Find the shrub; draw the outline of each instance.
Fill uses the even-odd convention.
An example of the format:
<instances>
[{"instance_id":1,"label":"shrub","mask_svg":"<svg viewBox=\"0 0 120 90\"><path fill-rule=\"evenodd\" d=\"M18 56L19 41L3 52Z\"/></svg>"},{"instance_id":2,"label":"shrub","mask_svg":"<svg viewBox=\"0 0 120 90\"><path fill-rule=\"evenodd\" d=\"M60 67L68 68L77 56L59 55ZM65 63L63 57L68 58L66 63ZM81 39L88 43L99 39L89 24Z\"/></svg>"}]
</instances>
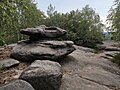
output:
<instances>
[{"instance_id":1,"label":"shrub","mask_svg":"<svg viewBox=\"0 0 120 90\"><path fill-rule=\"evenodd\" d=\"M120 67L120 53L116 55L115 55L113 59L112 58L112 62L118 64Z\"/></svg>"}]
</instances>

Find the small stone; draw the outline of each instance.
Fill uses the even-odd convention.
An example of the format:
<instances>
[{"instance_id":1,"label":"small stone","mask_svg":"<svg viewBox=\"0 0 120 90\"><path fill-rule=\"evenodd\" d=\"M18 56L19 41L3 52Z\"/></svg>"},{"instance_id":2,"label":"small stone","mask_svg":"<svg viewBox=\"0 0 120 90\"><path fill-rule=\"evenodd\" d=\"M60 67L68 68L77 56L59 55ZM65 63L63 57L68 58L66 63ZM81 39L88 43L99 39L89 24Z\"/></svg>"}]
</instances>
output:
<instances>
[{"instance_id":1,"label":"small stone","mask_svg":"<svg viewBox=\"0 0 120 90\"><path fill-rule=\"evenodd\" d=\"M43 61L37 60L33 63L24 71L23 72L20 76L19 78L24 80L30 83L35 89L36 90L58 90L61 84L62 74L61 69L61 65L59 63L51 61L45 60Z\"/></svg>"},{"instance_id":2,"label":"small stone","mask_svg":"<svg viewBox=\"0 0 120 90\"><path fill-rule=\"evenodd\" d=\"M0 87L0 90L35 90L28 82L21 80L16 80L14 81Z\"/></svg>"},{"instance_id":3,"label":"small stone","mask_svg":"<svg viewBox=\"0 0 120 90\"><path fill-rule=\"evenodd\" d=\"M2 59L4 60L0 60L0 69L9 68L13 66L18 65L20 62L14 59Z\"/></svg>"},{"instance_id":4,"label":"small stone","mask_svg":"<svg viewBox=\"0 0 120 90\"><path fill-rule=\"evenodd\" d=\"M105 50L106 46L99 44L95 47L100 50Z\"/></svg>"}]
</instances>

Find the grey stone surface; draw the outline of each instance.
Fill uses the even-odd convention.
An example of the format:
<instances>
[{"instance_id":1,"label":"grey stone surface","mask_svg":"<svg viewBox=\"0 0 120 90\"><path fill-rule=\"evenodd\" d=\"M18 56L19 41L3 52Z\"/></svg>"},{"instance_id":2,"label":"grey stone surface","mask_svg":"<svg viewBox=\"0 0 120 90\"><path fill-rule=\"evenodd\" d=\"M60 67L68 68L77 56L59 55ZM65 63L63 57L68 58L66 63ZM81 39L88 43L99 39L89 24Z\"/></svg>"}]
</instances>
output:
<instances>
[{"instance_id":1,"label":"grey stone surface","mask_svg":"<svg viewBox=\"0 0 120 90\"><path fill-rule=\"evenodd\" d=\"M106 46L102 44L99 44L95 47L100 50L105 50L106 48Z\"/></svg>"},{"instance_id":2,"label":"grey stone surface","mask_svg":"<svg viewBox=\"0 0 120 90\"><path fill-rule=\"evenodd\" d=\"M120 52L116 51L111 51L113 52L104 52L106 56L108 56L113 57L119 53L120 53Z\"/></svg>"},{"instance_id":3,"label":"grey stone surface","mask_svg":"<svg viewBox=\"0 0 120 90\"><path fill-rule=\"evenodd\" d=\"M12 52L10 56L12 58L16 59L20 61L31 62L35 60L43 60L45 59L57 61L69 54L73 52L75 49L73 45L73 42L71 41L48 41L42 40L44 41L39 41L35 42L25 41L21 42L13 48Z\"/></svg>"},{"instance_id":4,"label":"grey stone surface","mask_svg":"<svg viewBox=\"0 0 120 90\"><path fill-rule=\"evenodd\" d=\"M94 49L89 48L80 46L74 45L75 48L79 50L84 51L88 53L89 53L89 52L93 54L95 51Z\"/></svg>"},{"instance_id":5,"label":"grey stone surface","mask_svg":"<svg viewBox=\"0 0 120 90\"><path fill-rule=\"evenodd\" d=\"M120 48L114 47L106 47L105 50L108 51L120 51Z\"/></svg>"},{"instance_id":6,"label":"grey stone surface","mask_svg":"<svg viewBox=\"0 0 120 90\"><path fill-rule=\"evenodd\" d=\"M29 67L20 75L20 79L22 79L30 83L35 89L36 90L58 90L61 84L62 74L61 69L61 65L59 63L51 61L46 60L44 61L36 60L38 61L36 61L29 66L31 67Z\"/></svg>"},{"instance_id":7,"label":"grey stone surface","mask_svg":"<svg viewBox=\"0 0 120 90\"><path fill-rule=\"evenodd\" d=\"M0 68L2 69L6 68L10 68L11 67L19 64L20 62L14 59L2 59L4 60L0 60Z\"/></svg>"},{"instance_id":8,"label":"grey stone surface","mask_svg":"<svg viewBox=\"0 0 120 90\"><path fill-rule=\"evenodd\" d=\"M35 90L28 82L21 80L16 80L14 81L0 87L0 90Z\"/></svg>"},{"instance_id":9,"label":"grey stone surface","mask_svg":"<svg viewBox=\"0 0 120 90\"><path fill-rule=\"evenodd\" d=\"M46 39L45 38L49 39L47 38L51 39L49 38L58 38L65 35L66 34L66 30L64 30L58 27L37 27L35 28L31 28L23 29L19 32L22 34L24 34L30 36L30 40L34 40L32 41L37 40L41 40L42 38Z\"/></svg>"},{"instance_id":10,"label":"grey stone surface","mask_svg":"<svg viewBox=\"0 0 120 90\"><path fill-rule=\"evenodd\" d=\"M107 87L106 86L100 85L96 83L82 78L76 75L74 76L73 74L72 76L70 75L64 74L62 81L62 86L61 84L60 90L112 90Z\"/></svg>"},{"instance_id":11,"label":"grey stone surface","mask_svg":"<svg viewBox=\"0 0 120 90\"><path fill-rule=\"evenodd\" d=\"M62 60L61 61L60 63L62 67L63 73L64 74L63 76L62 85L60 90L111 90L111 87L116 88L118 90L120 89L120 71L119 67L116 66L118 65L114 65L109 59L102 58L101 56L105 53L95 54L93 53L88 51L88 52L84 49L82 49L78 47L76 47L76 51L75 51L69 55L69 56Z\"/></svg>"},{"instance_id":12,"label":"grey stone surface","mask_svg":"<svg viewBox=\"0 0 120 90\"><path fill-rule=\"evenodd\" d=\"M116 42L111 40L108 40L103 42L104 44L104 46L106 46L105 50L108 51L120 51L120 48L116 47L117 46L119 45L119 42Z\"/></svg>"},{"instance_id":13,"label":"grey stone surface","mask_svg":"<svg viewBox=\"0 0 120 90\"><path fill-rule=\"evenodd\" d=\"M16 43L12 44L7 45L7 46L12 48L16 46L18 44Z\"/></svg>"}]
</instances>

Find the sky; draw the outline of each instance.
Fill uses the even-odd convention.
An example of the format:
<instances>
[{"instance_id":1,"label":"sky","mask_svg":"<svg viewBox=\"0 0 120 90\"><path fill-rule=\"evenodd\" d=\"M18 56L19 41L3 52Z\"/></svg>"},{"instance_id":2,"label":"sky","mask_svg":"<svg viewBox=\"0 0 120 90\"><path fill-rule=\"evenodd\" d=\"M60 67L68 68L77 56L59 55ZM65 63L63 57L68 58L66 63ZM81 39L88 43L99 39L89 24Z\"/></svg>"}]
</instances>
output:
<instances>
[{"instance_id":1,"label":"sky","mask_svg":"<svg viewBox=\"0 0 120 90\"><path fill-rule=\"evenodd\" d=\"M97 13L102 17L100 18L104 21L102 22L105 23L106 18L108 14L108 12L110 8L113 4L113 0L34 0L37 2L37 6L41 11L46 12L49 5L52 4L54 7L55 5L55 10L59 11L57 12L61 12L65 13L68 12L72 10L77 10L77 9L81 10L84 6L85 8L85 5L88 5L96 11L96 13Z\"/></svg>"}]
</instances>

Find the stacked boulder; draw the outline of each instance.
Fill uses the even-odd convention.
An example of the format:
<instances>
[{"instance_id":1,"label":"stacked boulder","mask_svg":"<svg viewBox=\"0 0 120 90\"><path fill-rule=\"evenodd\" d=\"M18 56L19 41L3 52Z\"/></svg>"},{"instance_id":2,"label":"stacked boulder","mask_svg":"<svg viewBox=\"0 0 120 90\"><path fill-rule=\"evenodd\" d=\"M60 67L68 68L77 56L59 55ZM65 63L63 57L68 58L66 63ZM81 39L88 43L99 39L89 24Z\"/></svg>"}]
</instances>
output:
<instances>
[{"instance_id":1,"label":"stacked boulder","mask_svg":"<svg viewBox=\"0 0 120 90\"><path fill-rule=\"evenodd\" d=\"M59 90L61 84L61 80L63 75L61 68L61 65L55 61L57 61L60 60L66 56L67 55L71 53L75 50L74 43L71 41L59 41L55 39L65 35L66 33L66 31L60 28L56 27L52 27L40 26L41 27L23 29L19 32L22 34L27 35L29 36L29 40L22 41L17 44L13 49L11 54L10 57L15 59L19 61L28 62L33 62L27 69L23 71L19 78L20 79L24 80L28 82L32 85L35 90Z\"/></svg>"},{"instance_id":2,"label":"stacked boulder","mask_svg":"<svg viewBox=\"0 0 120 90\"><path fill-rule=\"evenodd\" d=\"M29 36L29 40L19 42L13 49L11 54L11 58L18 59L16 60L27 62L31 62L35 60L46 60L46 59L48 60L57 61L69 54L73 52L75 49L73 45L73 42L71 41L59 41L55 40L55 39L65 35L66 33L66 31L60 28L56 27L46 27L40 26L42 27L32 28L23 29L19 32L22 34L27 35Z\"/></svg>"}]
</instances>

